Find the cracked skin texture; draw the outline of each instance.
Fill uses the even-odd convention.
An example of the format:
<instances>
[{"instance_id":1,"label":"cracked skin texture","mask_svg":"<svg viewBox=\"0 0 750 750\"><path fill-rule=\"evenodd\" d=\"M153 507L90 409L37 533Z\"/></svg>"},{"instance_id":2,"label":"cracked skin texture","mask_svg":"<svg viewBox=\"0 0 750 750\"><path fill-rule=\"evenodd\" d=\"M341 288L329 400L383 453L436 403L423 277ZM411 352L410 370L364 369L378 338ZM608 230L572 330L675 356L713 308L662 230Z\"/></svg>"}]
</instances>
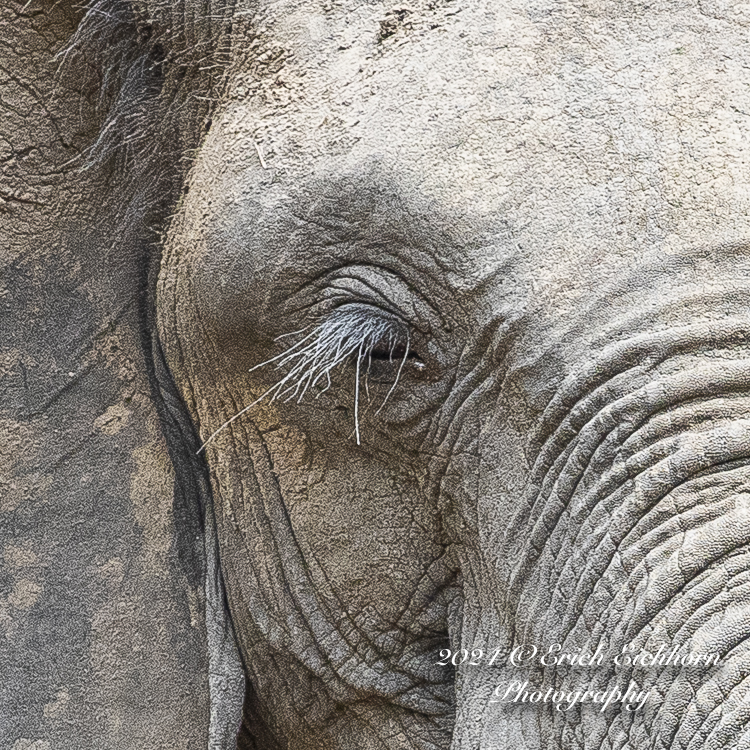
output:
<instances>
[{"instance_id":1,"label":"cracked skin texture","mask_svg":"<svg viewBox=\"0 0 750 750\"><path fill-rule=\"evenodd\" d=\"M94 106L97 84L82 66L53 86L53 57L81 21L68 3L14 2L0 11L3 25L0 134L3 282L0 313L23 324L0 327L4 408L2 523L0 625L12 656L1 684L0 738L12 747L233 747L231 710L221 731L209 729L210 648L201 580L206 568L197 507L183 501L196 467L189 432L174 433L175 412L154 328L190 419L204 440L278 380L272 366L249 370L282 351L279 336L321 325L337 307L350 306L364 316L398 316L414 351L391 394L395 368L381 357L367 391L356 392L354 363L340 368L321 398L257 403L206 446L223 575L248 683L239 747L320 750L437 748L554 750L748 747L749 586L748 251L750 225L748 8L732 2L416 2L407 10L378 3L241 0L232 7L164 2L125 2L139 44L159 56L156 130L133 161L80 173L70 160L95 141L104 117ZM609 653L669 643L722 655L711 670L599 669L584 679L600 689L636 681L654 695L641 713L491 705L494 687L518 678L518 669L436 668L436 650L558 643L571 650L602 643ZM200 32L229 19L231 36L218 45L224 77L208 97L199 78L209 69ZM144 209L134 197L149 190L144 160L173 176L163 201ZM577 688L578 672L530 667L520 673L534 684ZM156 236L162 253L153 320L145 260ZM185 102L213 101L210 122Z\"/></svg>"},{"instance_id":2,"label":"cracked skin texture","mask_svg":"<svg viewBox=\"0 0 750 750\"><path fill-rule=\"evenodd\" d=\"M383 26L385 5L288 1L237 5L227 80L165 244L158 293L159 327L172 371L204 441L282 377L269 366L249 371L293 342L276 337L312 328L338 305L365 305L373 316L389 310L408 323L423 370L406 372L380 414L359 408L361 446L354 439L355 366L341 369L320 399L262 401L223 428L207 446L229 604L253 690L245 723L245 745L311 748L449 748L453 750L747 747L748 561L748 274L750 176L747 17L745 6L729 3L514 2L418 3ZM630 677L654 694L642 712L499 707L489 702L495 686L517 678L518 670L460 667L455 675L427 668L441 637L454 648L563 643L571 650L601 643L613 654L629 643L654 650L662 642L722 653L722 665L705 672L602 668L592 675L538 668L522 672L533 684L626 686ZM389 388L375 384L370 396L377 407Z\"/></svg>"},{"instance_id":3,"label":"cracked skin texture","mask_svg":"<svg viewBox=\"0 0 750 750\"><path fill-rule=\"evenodd\" d=\"M140 337L143 251L131 238L118 242L110 231L119 209L118 180L99 171L79 172L81 154L96 135L101 120L94 110L95 89L82 86L86 69L59 73L55 55L67 44L81 16L72 3L11 1L0 6L0 441L0 746L4 750L46 750L70 748L207 748L209 715L205 621L199 555L188 565L177 553L175 478L146 375Z\"/></svg>"}]
</instances>

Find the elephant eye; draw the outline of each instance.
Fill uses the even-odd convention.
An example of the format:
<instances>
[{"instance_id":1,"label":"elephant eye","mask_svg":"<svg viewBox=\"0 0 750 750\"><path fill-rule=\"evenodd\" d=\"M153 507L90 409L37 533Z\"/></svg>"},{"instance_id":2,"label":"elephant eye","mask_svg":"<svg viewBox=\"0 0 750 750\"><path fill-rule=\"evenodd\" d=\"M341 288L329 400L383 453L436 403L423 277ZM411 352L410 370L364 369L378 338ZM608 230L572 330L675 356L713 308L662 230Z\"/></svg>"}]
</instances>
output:
<instances>
[{"instance_id":1,"label":"elephant eye","mask_svg":"<svg viewBox=\"0 0 750 750\"><path fill-rule=\"evenodd\" d=\"M368 362L367 375L377 382L385 382L389 375L393 375L393 368L388 366L398 365L400 370L406 365L411 370L418 373L425 370L426 366L419 356L417 352L404 343L396 343L391 346L386 343L379 342L368 352Z\"/></svg>"},{"instance_id":2,"label":"elephant eye","mask_svg":"<svg viewBox=\"0 0 750 750\"><path fill-rule=\"evenodd\" d=\"M390 361L402 359L405 357L413 357L417 355L410 350L407 350L406 346L402 344L398 344L390 349L386 346L380 343L375 345L368 355L375 360L388 360Z\"/></svg>"},{"instance_id":3,"label":"elephant eye","mask_svg":"<svg viewBox=\"0 0 750 750\"><path fill-rule=\"evenodd\" d=\"M362 389L369 398L369 381L392 383L378 410L382 409L398 383L408 362L414 364L417 370L425 367L411 347L411 336L409 328L403 321L367 305L351 304L338 308L323 318L314 329L287 348L283 353L251 369L257 369L273 362L278 369L286 370L286 374L264 394L270 396L270 400L282 399L287 401L295 399L300 403L308 391L314 391L318 397L330 388L332 371L348 362L354 363L355 392L354 399L355 435L360 445L359 417Z\"/></svg>"},{"instance_id":4,"label":"elephant eye","mask_svg":"<svg viewBox=\"0 0 750 750\"><path fill-rule=\"evenodd\" d=\"M276 341L297 337L283 352L251 368L250 372L272 365L284 374L253 403L245 407L213 433L203 445L201 450L224 428L263 399L301 402L308 392L318 397L332 387L331 373L347 363L354 364L354 416L356 441L360 445L359 413L362 397L370 398L369 382L390 383L390 387L375 413L381 410L397 386L406 368L418 373L425 369L425 365L411 346L411 335L409 327L404 321L369 305L347 304L326 315L311 330L305 329L281 336Z\"/></svg>"}]
</instances>

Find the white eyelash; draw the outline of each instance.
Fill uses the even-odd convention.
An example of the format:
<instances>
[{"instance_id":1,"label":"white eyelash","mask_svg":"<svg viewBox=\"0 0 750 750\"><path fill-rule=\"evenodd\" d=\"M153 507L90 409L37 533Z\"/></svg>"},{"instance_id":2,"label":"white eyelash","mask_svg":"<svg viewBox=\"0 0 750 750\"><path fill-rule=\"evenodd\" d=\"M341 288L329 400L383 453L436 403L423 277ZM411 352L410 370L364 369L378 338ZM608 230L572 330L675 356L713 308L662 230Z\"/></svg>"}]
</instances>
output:
<instances>
[{"instance_id":1,"label":"white eyelash","mask_svg":"<svg viewBox=\"0 0 750 750\"><path fill-rule=\"evenodd\" d=\"M241 410L220 426L199 449L199 453L226 427L269 395L271 402L282 398L286 401L296 398L299 404L309 388L315 388L324 376L327 384L318 392L316 399L331 387L331 371L356 353L355 398L355 432L357 444L360 445L359 414L359 397L361 364L364 359L368 358L368 373L371 360L371 354L376 345L385 343L389 351L391 362L394 350L400 344L405 344L405 353L401 359L395 380L376 413L382 409L398 383L409 352L410 337L408 327L395 321L365 313L360 309L339 308L330 314L308 334L281 353L251 368L250 373L274 362L277 369L290 368L282 378L252 403ZM278 339L294 334L285 334ZM304 329L294 333L304 333Z\"/></svg>"}]
</instances>

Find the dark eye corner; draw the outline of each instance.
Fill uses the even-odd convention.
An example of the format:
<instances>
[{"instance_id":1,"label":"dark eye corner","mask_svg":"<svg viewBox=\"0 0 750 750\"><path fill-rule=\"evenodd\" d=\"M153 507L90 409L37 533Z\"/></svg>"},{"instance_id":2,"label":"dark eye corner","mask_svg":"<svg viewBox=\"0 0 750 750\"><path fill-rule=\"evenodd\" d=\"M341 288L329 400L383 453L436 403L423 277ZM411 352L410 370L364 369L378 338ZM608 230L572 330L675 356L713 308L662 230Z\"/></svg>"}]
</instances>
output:
<instances>
[{"instance_id":1,"label":"dark eye corner","mask_svg":"<svg viewBox=\"0 0 750 750\"><path fill-rule=\"evenodd\" d=\"M369 352L369 358L376 361L393 363L397 365L403 363L409 363L412 368L419 372L426 370L426 365L416 351L405 343L399 343L391 347L387 346L384 342L377 342Z\"/></svg>"}]
</instances>

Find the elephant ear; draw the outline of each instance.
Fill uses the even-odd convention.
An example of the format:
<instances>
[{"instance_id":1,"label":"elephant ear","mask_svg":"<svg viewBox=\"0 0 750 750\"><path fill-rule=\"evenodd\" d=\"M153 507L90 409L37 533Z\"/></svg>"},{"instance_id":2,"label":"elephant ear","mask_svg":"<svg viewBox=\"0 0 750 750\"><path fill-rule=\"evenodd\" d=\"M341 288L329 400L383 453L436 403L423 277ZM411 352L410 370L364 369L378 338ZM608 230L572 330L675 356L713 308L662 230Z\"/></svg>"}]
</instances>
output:
<instances>
[{"instance_id":1,"label":"elephant ear","mask_svg":"<svg viewBox=\"0 0 750 750\"><path fill-rule=\"evenodd\" d=\"M49 750L60 747L133 749L233 748L242 685L223 608L213 544L205 544L205 523L211 521L207 484L190 445L191 429L171 391L150 328L149 246L142 241L146 210L133 199L136 189L120 190L117 175L102 169L80 169L101 125L95 78L83 62L60 77L55 53L64 49L80 20L72 4L41 0L0 3L0 37L15 41L0 47L0 477L0 745L11 750Z\"/></svg>"}]
</instances>

